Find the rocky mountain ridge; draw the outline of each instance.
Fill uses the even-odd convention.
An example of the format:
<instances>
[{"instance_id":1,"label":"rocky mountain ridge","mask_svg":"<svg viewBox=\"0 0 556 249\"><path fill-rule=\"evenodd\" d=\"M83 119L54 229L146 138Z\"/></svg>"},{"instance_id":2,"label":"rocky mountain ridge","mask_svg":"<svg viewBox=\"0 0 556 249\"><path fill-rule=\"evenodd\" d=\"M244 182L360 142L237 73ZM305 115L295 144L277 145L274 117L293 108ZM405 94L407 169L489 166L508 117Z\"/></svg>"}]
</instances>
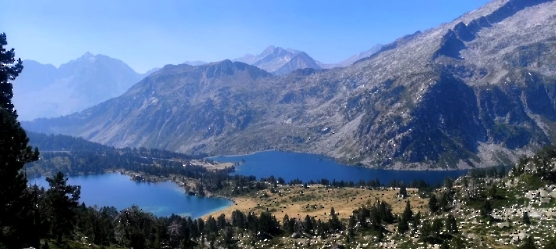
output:
<instances>
[{"instance_id":1,"label":"rocky mountain ridge","mask_svg":"<svg viewBox=\"0 0 556 249\"><path fill-rule=\"evenodd\" d=\"M342 61L336 63L328 64L320 62L316 62L321 68L328 69L339 67L346 67L362 59L364 59L371 56L381 50L381 49L383 45L381 44L376 44L369 49L365 51L356 54Z\"/></svg>"},{"instance_id":2,"label":"rocky mountain ridge","mask_svg":"<svg viewBox=\"0 0 556 249\"><path fill-rule=\"evenodd\" d=\"M167 66L141 81L120 97L112 99L79 113L56 119L44 119L22 123L27 129L39 132L68 134L119 147L132 146L152 147L190 153L237 154L269 149L280 149L325 154L347 163L375 167L395 169L445 169L483 167L514 163L518 156L556 140L556 67L554 63L556 54L556 25L556 1L498 0L433 29L408 35L382 47L378 52L347 67L326 70L300 69L281 76L272 75L254 66L228 60L194 67L187 65Z\"/></svg>"}]
</instances>

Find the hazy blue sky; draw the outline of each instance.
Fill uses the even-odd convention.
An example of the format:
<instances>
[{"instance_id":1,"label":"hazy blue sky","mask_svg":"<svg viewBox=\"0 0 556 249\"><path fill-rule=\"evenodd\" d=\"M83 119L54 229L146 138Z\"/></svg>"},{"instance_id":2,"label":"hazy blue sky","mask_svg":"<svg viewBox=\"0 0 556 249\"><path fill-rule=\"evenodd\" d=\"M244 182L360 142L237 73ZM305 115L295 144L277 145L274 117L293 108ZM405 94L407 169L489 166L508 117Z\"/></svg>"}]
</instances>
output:
<instances>
[{"instance_id":1,"label":"hazy blue sky","mask_svg":"<svg viewBox=\"0 0 556 249\"><path fill-rule=\"evenodd\" d=\"M377 43L386 44L402 36L419 30L423 31L454 19L466 12L484 5L489 0L339 0L335 1L315 0L223 0L219 1L201 0L90 0L0 0L0 32L7 32L9 48L15 47L17 57L36 60L42 63L50 63L56 66L79 57L88 51L94 54L102 54L122 60L141 73L155 67L195 60L212 61L237 58L247 53L257 54L270 45L303 50L315 59L327 63L338 62L359 52L367 50Z\"/></svg>"}]
</instances>

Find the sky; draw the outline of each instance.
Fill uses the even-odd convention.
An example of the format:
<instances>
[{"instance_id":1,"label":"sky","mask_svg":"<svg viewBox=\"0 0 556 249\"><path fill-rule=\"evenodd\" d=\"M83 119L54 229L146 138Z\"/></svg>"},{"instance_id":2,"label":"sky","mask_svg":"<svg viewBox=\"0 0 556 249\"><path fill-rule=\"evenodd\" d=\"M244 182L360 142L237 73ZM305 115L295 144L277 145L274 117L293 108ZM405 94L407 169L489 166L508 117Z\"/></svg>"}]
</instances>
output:
<instances>
[{"instance_id":1,"label":"sky","mask_svg":"<svg viewBox=\"0 0 556 249\"><path fill-rule=\"evenodd\" d=\"M39 0L0 0L0 32L6 32L9 48L15 48L17 57L57 66L78 58L87 52L105 55L122 60L139 73L168 64L178 64L188 61L218 61L237 58L249 53L258 54L271 45L304 51L316 60L327 63L339 62L355 54L369 49L376 44L387 44L402 36L435 27L443 23L449 22L465 13L485 5L490 0L244 0Z\"/></svg>"}]
</instances>

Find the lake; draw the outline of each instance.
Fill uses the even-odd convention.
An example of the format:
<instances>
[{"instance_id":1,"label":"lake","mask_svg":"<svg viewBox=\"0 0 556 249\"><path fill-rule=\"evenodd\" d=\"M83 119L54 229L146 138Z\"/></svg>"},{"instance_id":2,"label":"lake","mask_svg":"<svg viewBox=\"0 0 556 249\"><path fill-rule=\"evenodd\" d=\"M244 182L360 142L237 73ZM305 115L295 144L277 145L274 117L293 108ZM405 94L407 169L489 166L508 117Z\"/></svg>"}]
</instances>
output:
<instances>
[{"instance_id":1,"label":"lake","mask_svg":"<svg viewBox=\"0 0 556 249\"><path fill-rule=\"evenodd\" d=\"M120 210L135 205L158 216L167 216L175 214L197 218L224 208L233 204L230 200L219 198L205 198L186 195L183 189L171 182L153 183L140 183L130 180L128 176L115 173L108 174L77 176L69 177L68 184L81 186L81 197L80 201L89 206L113 206ZM298 178L305 182L312 180L326 179L340 181L378 180L383 184L387 184L393 180L401 180L407 183L413 180L423 179L430 184L443 181L445 177L455 178L465 174L466 170L452 171L399 171L372 169L342 165L329 158L311 154L276 151L265 151L252 154L236 156L223 156L211 157L211 159L222 162L242 162L233 174L253 175L259 178L272 176L281 177L288 181ZM40 186L49 187L44 177L29 180L30 185L35 183Z\"/></svg>"},{"instance_id":2,"label":"lake","mask_svg":"<svg viewBox=\"0 0 556 249\"><path fill-rule=\"evenodd\" d=\"M123 175L115 173L69 177L68 184L81 186L81 202L85 202L87 206L97 205L98 207L107 206L113 206L120 210L127 208L133 205L137 205L145 211L150 212L158 216L168 216L172 214L177 214L183 216L190 216L193 218L198 218L209 213L222 209L232 204L232 201L222 198L206 198L186 195L183 189L176 184L171 182L153 183L140 183L130 180L129 176ZM36 184L40 186L49 187L44 177L29 180L29 184Z\"/></svg>"},{"instance_id":3,"label":"lake","mask_svg":"<svg viewBox=\"0 0 556 249\"><path fill-rule=\"evenodd\" d=\"M431 185L442 181L447 177L457 178L462 175L466 174L467 170L447 171L404 171L373 169L343 165L338 163L332 159L327 157L312 154L277 151L263 151L247 155L222 156L210 157L210 159L221 162L243 162L238 167L237 165L234 174L245 175L252 175L258 178L271 176L284 178L287 182L296 178L305 181L324 179L340 181L352 181L357 182L361 179L366 180L364 181L378 179L383 184L387 184L394 180L402 180L405 184L413 180L424 180Z\"/></svg>"}]
</instances>

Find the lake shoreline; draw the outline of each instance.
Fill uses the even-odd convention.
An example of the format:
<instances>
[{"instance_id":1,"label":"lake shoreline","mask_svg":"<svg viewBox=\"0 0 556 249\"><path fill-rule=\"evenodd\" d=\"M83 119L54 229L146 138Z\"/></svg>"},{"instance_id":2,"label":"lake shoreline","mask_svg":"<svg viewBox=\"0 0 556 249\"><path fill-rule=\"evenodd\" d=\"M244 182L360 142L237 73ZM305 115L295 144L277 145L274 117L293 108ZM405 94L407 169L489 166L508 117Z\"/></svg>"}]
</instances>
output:
<instances>
[{"instance_id":1,"label":"lake shoreline","mask_svg":"<svg viewBox=\"0 0 556 249\"><path fill-rule=\"evenodd\" d=\"M370 165L366 165L359 163L351 164L340 158L336 158L331 156L316 153L300 151L294 151L275 149L270 149L266 150L256 151L244 154L216 155L205 157L207 159L219 161L213 158L231 157L247 157L266 152L280 152L285 153L306 154L310 155L317 156L322 160L330 160L335 162L335 163L350 167L355 167L367 169L383 170L396 171L429 171L433 172L442 171L464 171L474 169L470 167L464 168L423 168L426 166L420 167L402 167L400 163L393 164L392 167L388 168L374 167ZM477 167L484 169L492 168L498 166L487 166L485 167ZM239 162L243 160L242 158L237 161Z\"/></svg>"},{"instance_id":2,"label":"lake shoreline","mask_svg":"<svg viewBox=\"0 0 556 249\"><path fill-rule=\"evenodd\" d=\"M314 154L274 150L268 150L266 151L238 156L229 156L211 157L211 160L222 162L235 162L242 161L241 165L235 168L234 174L248 176L254 176L259 179L272 176L283 179L287 182L294 180L301 180L302 182L319 181L323 179L331 181L337 181L354 182L376 180L387 184L394 180L402 181L408 184L412 181L417 180L423 180L432 185L442 181L447 177L456 178L462 175L467 174L468 170L402 170L378 169L359 166L351 166L339 163L332 158L325 156Z\"/></svg>"},{"instance_id":3,"label":"lake shoreline","mask_svg":"<svg viewBox=\"0 0 556 249\"><path fill-rule=\"evenodd\" d=\"M207 197L193 196L187 195L183 188L169 178L160 180L165 180L167 181L139 182L133 180L133 172L128 171L126 172L116 170L102 173L68 177L68 185L81 185L81 194L80 203L84 203L89 207L115 207L119 212L135 205L146 212L158 217L168 217L173 214L182 216L183 217L188 216L195 220L207 214L219 211L228 208L234 204L234 201L229 198L215 197L217 196ZM47 188L48 184L44 177L28 179L30 184L34 182L39 186Z\"/></svg>"},{"instance_id":4,"label":"lake shoreline","mask_svg":"<svg viewBox=\"0 0 556 249\"><path fill-rule=\"evenodd\" d=\"M183 191L184 195L189 196L195 196L199 198L205 198L224 199L230 202L230 204L225 206L220 207L214 210L209 211L209 212L198 217L191 217L194 218L199 218L207 215L208 214L218 212L226 209L236 204L236 199L233 197L212 193L214 192L205 191L205 195L201 196L195 191L191 191L185 188L186 185L192 187L189 185L197 183L196 179L187 178L183 178L187 181L184 182L177 180L177 175L173 175L169 177L165 177L155 176L143 173L131 171L126 171L123 170L119 171L115 171L112 173L119 173L128 176L130 181L139 182L139 183L143 182L156 184L166 182L171 182L175 184ZM135 179L139 173L144 180L138 181Z\"/></svg>"}]
</instances>

